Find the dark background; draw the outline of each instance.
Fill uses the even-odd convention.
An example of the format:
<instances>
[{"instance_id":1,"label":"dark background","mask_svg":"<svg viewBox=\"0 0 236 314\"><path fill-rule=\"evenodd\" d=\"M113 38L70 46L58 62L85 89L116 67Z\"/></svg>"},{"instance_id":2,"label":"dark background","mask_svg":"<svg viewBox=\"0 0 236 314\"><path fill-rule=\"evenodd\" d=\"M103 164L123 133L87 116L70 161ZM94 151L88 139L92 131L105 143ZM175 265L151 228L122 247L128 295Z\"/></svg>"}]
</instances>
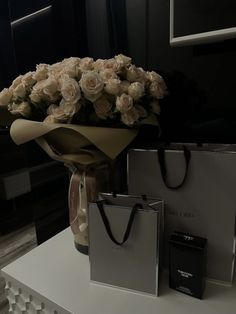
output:
<instances>
[{"instance_id":1,"label":"dark background","mask_svg":"<svg viewBox=\"0 0 236 314\"><path fill-rule=\"evenodd\" d=\"M233 27L235 27L235 19L236 5L235 1L229 0L220 1L210 0L175 0L174 4L175 26L175 37L179 36L188 35L204 32Z\"/></svg>"},{"instance_id":2,"label":"dark background","mask_svg":"<svg viewBox=\"0 0 236 314\"><path fill-rule=\"evenodd\" d=\"M4 0L0 0L0 89L8 87L16 76L35 69L37 63L53 63L71 56L102 58L109 58L120 52L129 55L137 66L141 66L146 70L156 70L163 76L168 86L169 94L161 103L161 138L151 134L154 141L177 142L203 142L236 143L236 86L235 82L236 66L236 39L210 44L180 47L169 47L169 0ZM0 194L0 235L31 221L35 222L38 243L41 243L61 230L68 226L67 192L68 188L68 172L62 164L56 164L33 142L18 147L11 141L9 130L2 124L0 130L0 158L1 162L0 179L26 168L30 175L32 192L7 200ZM210 10L217 1L209 0L193 1L194 5L189 6L190 0L175 0L177 4L176 11L176 23L177 35L201 31L208 27L218 28L220 24L230 26L234 23L235 9L234 0L228 0ZM124 151L117 167L121 176L117 184L124 188L126 180L125 171L126 156ZM146 133L143 138L148 142L150 133ZM203 14L207 10L208 18ZM141 145L137 140L134 145ZM221 16L227 16L224 21ZM220 12L220 18L216 17Z\"/></svg>"},{"instance_id":3,"label":"dark background","mask_svg":"<svg viewBox=\"0 0 236 314\"><path fill-rule=\"evenodd\" d=\"M211 44L180 47L169 47L169 1L165 0L66 0L39 0L35 1L25 0L2 0L0 6L0 36L1 42L0 57L0 87L6 87L16 75L34 69L36 64L41 62L52 63L70 56L91 56L95 58L109 58L120 52L127 54L132 57L134 63L147 69L159 71L165 77L170 93L162 104L162 139L168 141L235 142L236 128L236 98L235 94L236 52L236 39ZM193 1L190 7L190 2L186 0L176 0L176 23L177 35L192 32L203 31L205 27L217 29L221 25L231 27L235 14L235 0L227 0L215 6L215 1L209 0ZM25 16L48 6L52 7L23 21L15 21Z\"/></svg>"},{"instance_id":4,"label":"dark background","mask_svg":"<svg viewBox=\"0 0 236 314\"><path fill-rule=\"evenodd\" d=\"M108 30L109 18L105 19L107 2L113 3L113 7L118 3L125 6L126 10L115 10L117 26L113 32L115 38L123 38L123 42L127 42L126 48L121 47L120 51L127 52L133 59L135 63L149 70L153 69L160 72L166 80L170 93L162 104L161 124L162 128L162 139L168 141L193 142L235 142L236 136L236 115L235 76L236 64L235 60L236 54L236 39L211 44L180 47L169 47L169 0L126 0L120 1L90 0L89 15L90 20L88 32L89 44L89 53L95 57L109 57L111 54L105 43L109 42L109 34ZM208 8L213 8L213 0L195 1L191 9L189 0L181 19L179 15L179 26L188 28L192 31L197 30L203 30L206 26L206 18L202 16L202 11L208 10L208 18L211 22L213 27L217 29L222 16L226 17L227 23L231 26L232 20L230 16L235 15L235 1L228 0L222 5L215 6L213 12ZM185 20L186 10L191 12L197 5L198 15L195 19ZM181 15L180 9L184 0L176 0L176 12ZM227 15L229 5L232 13ZM126 32L122 31L125 23ZM191 26L192 21L197 22ZM201 9L205 3L205 9ZM214 20L218 21L215 26Z\"/></svg>"}]
</instances>

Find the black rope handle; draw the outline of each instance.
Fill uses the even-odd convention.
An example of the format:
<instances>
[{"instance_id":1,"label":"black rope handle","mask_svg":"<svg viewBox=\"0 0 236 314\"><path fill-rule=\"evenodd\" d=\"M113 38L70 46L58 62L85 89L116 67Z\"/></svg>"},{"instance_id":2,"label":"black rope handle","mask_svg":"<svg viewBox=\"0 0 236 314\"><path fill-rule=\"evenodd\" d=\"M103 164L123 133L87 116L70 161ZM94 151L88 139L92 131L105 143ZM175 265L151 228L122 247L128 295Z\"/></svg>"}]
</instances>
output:
<instances>
[{"instance_id":1,"label":"black rope handle","mask_svg":"<svg viewBox=\"0 0 236 314\"><path fill-rule=\"evenodd\" d=\"M105 213L103 203L105 202L101 201L98 201L97 204L99 211L105 227L108 235L112 241L116 244L120 246L122 245L128 240L131 230L135 216L135 215L138 210L139 209L143 208L142 204L137 203L137 204L134 205L131 211L126 229L125 233L123 237L123 240L120 242L116 240L111 230L110 224L108 219Z\"/></svg>"},{"instance_id":2,"label":"black rope handle","mask_svg":"<svg viewBox=\"0 0 236 314\"><path fill-rule=\"evenodd\" d=\"M181 188L184 184L187 178L189 166L189 164L191 157L191 153L184 144L183 149L185 161L185 173L183 179L181 183L175 186L171 186L167 181L167 171L165 157L165 149L162 147L158 148L157 152L158 156L159 163L162 177L163 181L167 188L172 189L177 189Z\"/></svg>"}]
</instances>

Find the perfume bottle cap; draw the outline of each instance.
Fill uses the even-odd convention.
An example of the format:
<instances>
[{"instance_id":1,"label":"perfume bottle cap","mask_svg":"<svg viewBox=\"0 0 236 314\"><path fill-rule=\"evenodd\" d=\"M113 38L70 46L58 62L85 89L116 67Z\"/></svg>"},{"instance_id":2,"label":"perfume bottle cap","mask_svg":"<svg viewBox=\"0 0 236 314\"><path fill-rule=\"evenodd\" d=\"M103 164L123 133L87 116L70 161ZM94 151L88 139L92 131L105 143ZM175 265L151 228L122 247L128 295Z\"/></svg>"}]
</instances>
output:
<instances>
[{"instance_id":1,"label":"perfume bottle cap","mask_svg":"<svg viewBox=\"0 0 236 314\"><path fill-rule=\"evenodd\" d=\"M199 249L203 249L205 248L207 243L207 239L200 237L181 232L175 231L172 235L170 241L170 243L180 244L194 248Z\"/></svg>"}]
</instances>

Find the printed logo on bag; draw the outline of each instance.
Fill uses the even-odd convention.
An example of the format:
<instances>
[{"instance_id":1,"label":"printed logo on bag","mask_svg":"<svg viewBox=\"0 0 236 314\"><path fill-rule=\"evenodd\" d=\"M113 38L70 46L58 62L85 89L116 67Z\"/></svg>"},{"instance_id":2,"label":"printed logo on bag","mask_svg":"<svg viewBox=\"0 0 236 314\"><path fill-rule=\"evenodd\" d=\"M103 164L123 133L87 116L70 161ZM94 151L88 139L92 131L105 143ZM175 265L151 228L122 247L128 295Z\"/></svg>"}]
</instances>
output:
<instances>
[{"instance_id":1,"label":"printed logo on bag","mask_svg":"<svg viewBox=\"0 0 236 314\"><path fill-rule=\"evenodd\" d=\"M181 211L179 211L170 209L168 210L167 211L168 215L173 216L188 218L196 218L196 216L193 212Z\"/></svg>"}]
</instances>

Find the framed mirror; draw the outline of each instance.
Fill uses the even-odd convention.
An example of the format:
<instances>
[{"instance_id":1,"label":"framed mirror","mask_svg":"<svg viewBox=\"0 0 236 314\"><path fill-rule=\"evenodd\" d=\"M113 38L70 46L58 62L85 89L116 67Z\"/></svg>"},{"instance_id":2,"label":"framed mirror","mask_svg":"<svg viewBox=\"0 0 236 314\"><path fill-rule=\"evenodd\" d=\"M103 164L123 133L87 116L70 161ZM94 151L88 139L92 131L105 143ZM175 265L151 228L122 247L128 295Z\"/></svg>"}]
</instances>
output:
<instances>
[{"instance_id":1,"label":"framed mirror","mask_svg":"<svg viewBox=\"0 0 236 314\"><path fill-rule=\"evenodd\" d=\"M235 18L236 12L236 1L232 0L217 1L213 0L170 0L170 46L181 46L202 44L226 40L227 39L236 38L236 22Z\"/></svg>"}]
</instances>

